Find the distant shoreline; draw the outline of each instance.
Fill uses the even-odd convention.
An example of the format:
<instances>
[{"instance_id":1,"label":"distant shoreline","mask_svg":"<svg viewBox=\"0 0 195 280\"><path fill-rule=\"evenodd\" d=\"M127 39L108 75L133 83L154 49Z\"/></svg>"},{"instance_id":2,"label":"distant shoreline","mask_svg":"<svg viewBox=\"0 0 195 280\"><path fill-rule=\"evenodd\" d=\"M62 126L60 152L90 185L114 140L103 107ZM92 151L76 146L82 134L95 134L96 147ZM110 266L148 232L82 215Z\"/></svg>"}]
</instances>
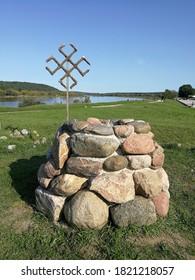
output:
<instances>
[{"instance_id":1,"label":"distant shoreline","mask_svg":"<svg viewBox=\"0 0 195 280\"><path fill-rule=\"evenodd\" d=\"M88 96L107 97L118 97L131 98L133 97L138 98L142 98L144 97L146 99L152 98L156 98L161 96L163 92L155 92L131 93L125 93L121 92L113 93L95 93L75 92L71 92L70 90L69 95L71 97L81 97ZM0 99L4 99L4 98L8 99L21 98L43 98L64 97L65 95L65 91L59 94L41 93L35 93L15 95L0 95Z\"/></svg>"},{"instance_id":2,"label":"distant shoreline","mask_svg":"<svg viewBox=\"0 0 195 280\"><path fill-rule=\"evenodd\" d=\"M6 81L0 81L0 97L3 98L16 98L14 97L21 98L29 98L40 97L38 98L45 97L61 97L65 95L65 89L63 90L57 90L59 89L44 84L32 83L28 82ZM160 98L161 95L162 97L163 92L116 92L106 92L102 93L96 92L71 91L70 91L69 92L70 97L96 96L107 97L111 96L112 97L124 97L129 98L133 97L137 98L138 97L147 99L154 98Z\"/></svg>"}]
</instances>

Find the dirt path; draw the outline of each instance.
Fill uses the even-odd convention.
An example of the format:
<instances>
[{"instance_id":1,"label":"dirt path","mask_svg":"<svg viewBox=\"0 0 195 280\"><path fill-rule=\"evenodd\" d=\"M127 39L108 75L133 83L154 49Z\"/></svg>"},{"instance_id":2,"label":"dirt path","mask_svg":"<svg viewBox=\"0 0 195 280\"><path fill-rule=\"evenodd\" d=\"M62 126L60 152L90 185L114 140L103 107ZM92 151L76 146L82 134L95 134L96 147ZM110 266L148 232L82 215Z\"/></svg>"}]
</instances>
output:
<instances>
[{"instance_id":1,"label":"dirt path","mask_svg":"<svg viewBox=\"0 0 195 280\"><path fill-rule=\"evenodd\" d=\"M114 107L121 106L124 104L116 104L112 105L105 105L95 106L91 106L91 108L99 108L110 107Z\"/></svg>"}]
</instances>

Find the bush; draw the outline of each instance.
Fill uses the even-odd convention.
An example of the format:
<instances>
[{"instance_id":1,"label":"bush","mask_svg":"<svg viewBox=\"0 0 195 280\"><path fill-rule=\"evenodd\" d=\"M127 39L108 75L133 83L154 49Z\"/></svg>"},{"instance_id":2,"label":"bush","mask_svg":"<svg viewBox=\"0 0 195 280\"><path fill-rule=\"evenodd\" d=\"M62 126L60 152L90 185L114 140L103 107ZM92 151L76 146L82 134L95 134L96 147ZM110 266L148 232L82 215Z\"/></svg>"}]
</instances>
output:
<instances>
[{"instance_id":1,"label":"bush","mask_svg":"<svg viewBox=\"0 0 195 280\"><path fill-rule=\"evenodd\" d=\"M43 104L42 102L36 100L36 99L31 98L27 98L23 100L19 103L18 107L19 106L20 107L24 107L36 105Z\"/></svg>"},{"instance_id":2,"label":"bush","mask_svg":"<svg viewBox=\"0 0 195 280\"><path fill-rule=\"evenodd\" d=\"M80 103L81 103L79 99L74 99L73 103L77 104Z\"/></svg>"},{"instance_id":3,"label":"bush","mask_svg":"<svg viewBox=\"0 0 195 280\"><path fill-rule=\"evenodd\" d=\"M76 99L72 102L75 103L82 103L86 104L87 102L87 104L91 103L90 97L88 96L86 96L81 99Z\"/></svg>"},{"instance_id":4,"label":"bush","mask_svg":"<svg viewBox=\"0 0 195 280\"><path fill-rule=\"evenodd\" d=\"M89 96L85 96L84 101L84 103L88 103L87 104L91 103L90 97Z\"/></svg>"},{"instance_id":5,"label":"bush","mask_svg":"<svg viewBox=\"0 0 195 280\"><path fill-rule=\"evenodd\" d=\"M162 95L162 99L173 99L177 98L178 94L176 91L166 89L164 93Z\"/></svg>"}]
</instances>

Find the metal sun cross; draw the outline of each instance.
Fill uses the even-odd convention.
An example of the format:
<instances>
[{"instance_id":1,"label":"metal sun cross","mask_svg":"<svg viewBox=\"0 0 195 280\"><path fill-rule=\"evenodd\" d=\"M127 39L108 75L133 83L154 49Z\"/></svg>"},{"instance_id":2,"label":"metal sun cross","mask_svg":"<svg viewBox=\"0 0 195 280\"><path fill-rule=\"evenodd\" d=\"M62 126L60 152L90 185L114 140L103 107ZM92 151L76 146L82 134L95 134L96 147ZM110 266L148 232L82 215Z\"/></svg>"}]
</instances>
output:
<instances>
[{"instance_id":1,"label":"metal sun cross","mask_svg":"<svg viewBox=\"0 0 195 280\"><path fill-rule=\"evenodd\" d=\"M54 75L59 69L63 70L65 74L63 75L59 81L59 82L66 90L66 120L69 121L69 78L71 78L72 82L74 82L70 85L70 89L72 89L76 84L77 86L77 81L72 75L72 71L76 69L80 74L81 76L85 76L89 71L89 69L83 72L78 66L82 61L86 62L89 66L90 64L84 56L80 58L77 62L73 62L71 58L77 51L76 47L72 44L70 44L73 50L72 51L68 56L63 50L66 44L62 44L58 49L60 53L64 56L64 61L60 62L52 55L45 61L48 62L52 60L57 64L56 68L52 71L49 67L46 67L46 71L47 69L51 75ZM64 79L66 79L66 84L63 83Z\"/></svg>"}]
</instances>

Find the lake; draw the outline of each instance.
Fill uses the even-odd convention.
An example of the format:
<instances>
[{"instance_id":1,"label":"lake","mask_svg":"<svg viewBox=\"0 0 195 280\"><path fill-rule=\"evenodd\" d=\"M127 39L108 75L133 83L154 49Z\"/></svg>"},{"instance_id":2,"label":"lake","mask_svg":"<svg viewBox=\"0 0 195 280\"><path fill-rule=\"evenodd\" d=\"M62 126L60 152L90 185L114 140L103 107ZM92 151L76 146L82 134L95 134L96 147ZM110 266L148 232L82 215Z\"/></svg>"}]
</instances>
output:
<instances>
[{"instance_id":1,"label":"lake","mask_svg":"<svg viewBox=\"0 0 195 280\"><path fill-rule=\"evenodd\" d=\"M130 100L128 101L135 100L144 100L141 98L124 97L118 96L89 96L92 104L93 103L110 102L125 101ZM66 104L66 98L64 97L50 97L52 98L46 97L42 97L44 98L35 98L36 101L39 101L43 103L48 105L57 104ZM0 106L13 107L18 107L19 105L25 98L0 98ZM69 97L69 103L74 103L74 100L84 100L84 98L75 97L71 97L70 99Z\"/></svg>"}]
</instances>

